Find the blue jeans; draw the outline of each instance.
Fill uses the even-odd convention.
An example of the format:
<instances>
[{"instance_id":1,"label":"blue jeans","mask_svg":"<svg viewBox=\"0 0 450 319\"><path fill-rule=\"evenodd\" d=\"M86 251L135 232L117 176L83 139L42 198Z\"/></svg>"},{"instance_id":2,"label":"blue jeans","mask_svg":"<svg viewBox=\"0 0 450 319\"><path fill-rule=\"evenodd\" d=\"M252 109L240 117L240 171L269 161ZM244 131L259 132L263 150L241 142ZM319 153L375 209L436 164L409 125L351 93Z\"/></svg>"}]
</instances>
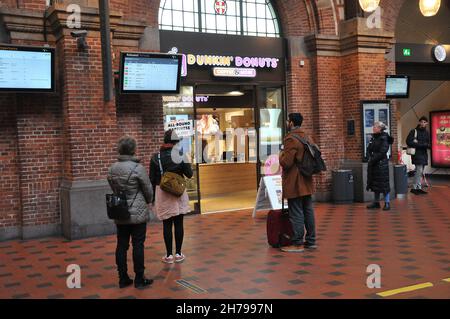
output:
<instances>
[{"instance_id":1,"label":"blue jeans","mask_svg":"<svg viewBox=\"0 0 450 319\"><path fill-rule=\"evenodd\" d=\"M423 173L425 165L416 164L415 167L416 167L416 171L414 177L413 189L422 189L422 187L421 180L422 182Z\"/></svg>"},{"instance_id":2,"label":"blue jeans","mask_svg":"<svg viewBox=\"0 0 450 319\"><path fill-rule=\"evenodd\" d=\"M292 239L293 245L303 245L304 241L305 233L305 227L306 229L306 236L305 240L306 244L310 245L314 245L316 240L315 227L315 220L312 199L311 195L300 197L297 198L289 199L288 200L289 216L293 229L294 235Z\"/></svg>"},{"instance_id":3,"label":"blue jeans","mask_svg":"<svg viewBox=\"0 0 450 319\"><path fill-rule=\"evenodd\" d=\"M386 193L385 195L384 193L384 197L385 203L390 203L390 193ZM380 200L380 193L378 192L373 193L375 194L374 199L375 197L375 202L379 202Z\"/></svg>"}]
</instances>

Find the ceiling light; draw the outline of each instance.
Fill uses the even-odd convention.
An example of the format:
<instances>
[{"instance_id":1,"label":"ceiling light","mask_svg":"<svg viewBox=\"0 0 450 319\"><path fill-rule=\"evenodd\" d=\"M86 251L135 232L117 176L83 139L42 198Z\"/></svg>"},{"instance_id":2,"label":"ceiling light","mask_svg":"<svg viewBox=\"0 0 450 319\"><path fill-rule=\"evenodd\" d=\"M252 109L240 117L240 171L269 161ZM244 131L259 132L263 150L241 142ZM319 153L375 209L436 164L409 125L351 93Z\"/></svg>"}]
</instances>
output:
<instances>
[{"instance_id":1,"label":"ceiling light","mask_svg":"<svg viewBox=\"0 0 450 319\"><path fill-rule=\"evenodd\" d=\"M359 0L359 3L363 11L364 10L366 12L370 12L374 11L378 8L380 1L381 0Z\"/></svg>"},{"instance_id":2,"label":"ceiling light","mask_svg":"<svg viewBox=\"0 0 450 319\"><path fill-rule=\"evenodd\" d=\"M419 5L421 13L426 17L430 17L436 15L439 10L441 2L441 0L420 0Z\"/></svg>"}]
</instances>

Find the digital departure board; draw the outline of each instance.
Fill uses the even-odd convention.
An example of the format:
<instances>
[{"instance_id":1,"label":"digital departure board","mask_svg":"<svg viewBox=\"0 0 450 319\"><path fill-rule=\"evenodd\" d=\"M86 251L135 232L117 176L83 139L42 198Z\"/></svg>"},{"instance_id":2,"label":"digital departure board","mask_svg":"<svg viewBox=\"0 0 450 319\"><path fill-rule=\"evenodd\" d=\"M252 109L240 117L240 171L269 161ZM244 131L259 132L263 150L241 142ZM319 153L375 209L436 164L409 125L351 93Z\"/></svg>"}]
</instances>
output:
<instances>
[{"instance_id":1,"label":"digital departure board","mask_svg":"<svg viewBox=\"0 0 450 319\"><path fill-rule=\"evenodd\" d=\"M180 85L181 66L182 56L175 54L149 53L122 53L121 60L121 93L179 93Z\"/></svg>"},{"instance_id":2,"label":"digital departure board","mask_svg":"<svg viewBox=\"0 0 450 319\"><path fill-rule=\"evenodd\" d=\"M0 45L0 91L35 92L53 92L55 88L54 63L54 49L50 48L12 46L6 45Z\"/></svg>"},{"instance_id":3,"label":"digital departure board","mask_svg":"<svg viewBox=\"0 0 450 319\"><path fill-rule=\"evenodd\" d=\"M409 96L409 78L408 76L398 75L389 75L387 76L386 77L386 97L389 98L408 98Z\"/></svg>"}]
</instances>

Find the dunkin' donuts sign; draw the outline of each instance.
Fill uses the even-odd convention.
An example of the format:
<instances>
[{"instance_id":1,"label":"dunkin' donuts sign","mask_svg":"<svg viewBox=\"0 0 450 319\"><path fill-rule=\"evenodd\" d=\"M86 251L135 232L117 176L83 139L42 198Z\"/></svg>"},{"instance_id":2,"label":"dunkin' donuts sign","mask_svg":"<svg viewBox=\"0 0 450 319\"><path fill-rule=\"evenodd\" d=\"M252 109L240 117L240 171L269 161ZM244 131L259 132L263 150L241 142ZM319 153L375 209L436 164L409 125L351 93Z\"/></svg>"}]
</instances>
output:
<instances>
[{"instance_id":1,"label":"dunkin' donuts sign","mask_svg":"<svg viewBox=\"0 0 450 319\"><path fill-rule=\"evenodd\" d=\"M256 68L263 68L276 69L278 66L279 60L278 58L262 57L252 57L230 56L204 55L199 55L187 54L187 64L190 65L206 66L221 67L229 67L233 66L237 67Z\"/></svg>"},{"instance_id":2,"label":"dunkin' donuts sign","mask_svg":"<svg viewBox=\"0 0 450 319\"><path fill-rule=\"evenodd\" d=\"M224 56L216 55L205 55L183 54L182 65L182 70L181 74L183 77L187 76L187 66L208 66L213 67L214 76L237 77L256 77L256 69L277 69L279 62L279 58L261 57Z\"/></svg>"}]
</instances>

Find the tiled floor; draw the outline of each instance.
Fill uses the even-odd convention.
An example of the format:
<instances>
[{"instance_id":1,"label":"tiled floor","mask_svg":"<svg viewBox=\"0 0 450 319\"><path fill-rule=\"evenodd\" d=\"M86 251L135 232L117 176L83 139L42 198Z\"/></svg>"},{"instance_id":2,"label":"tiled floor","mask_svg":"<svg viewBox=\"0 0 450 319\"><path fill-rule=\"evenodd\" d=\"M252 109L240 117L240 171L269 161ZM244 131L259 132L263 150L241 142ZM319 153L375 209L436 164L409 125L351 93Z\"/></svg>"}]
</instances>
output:
<instances>
[{"instance_id":1,"label":"tiled floor","mask_svg":"<svg viewBox=\"0 0 450 319\"><path fill-rule=\"evenodd\" d=\"M266 213L260 213L253 220L249 211L190 216L186 218L184 254L188 257L183 264L164 265L160 260L164 252L161 224L149 224L146 246L146 274L156 280L149 289L139 291L133 288L118 289L114 260L115 236L107 236L69 242L59 238L39 240L0 242L0 298L380 298L376 293L431 281L433 287L396 295L389 298L450 298L450 283L442 280L450 277L450 187L438 184L427 197L410 197L406 200L394 200L392 212L367 211L362 203L348 205L316 204L316 214L319 250L312 252L290 254L268 247L266 240ZM68 289L66 285L66 267L70 264L79 264L82 270L82 289ZM370 264L378 264L381 268L381 289L369 289L366 285L366 267Z\"/></svg>"}]
</instances>

